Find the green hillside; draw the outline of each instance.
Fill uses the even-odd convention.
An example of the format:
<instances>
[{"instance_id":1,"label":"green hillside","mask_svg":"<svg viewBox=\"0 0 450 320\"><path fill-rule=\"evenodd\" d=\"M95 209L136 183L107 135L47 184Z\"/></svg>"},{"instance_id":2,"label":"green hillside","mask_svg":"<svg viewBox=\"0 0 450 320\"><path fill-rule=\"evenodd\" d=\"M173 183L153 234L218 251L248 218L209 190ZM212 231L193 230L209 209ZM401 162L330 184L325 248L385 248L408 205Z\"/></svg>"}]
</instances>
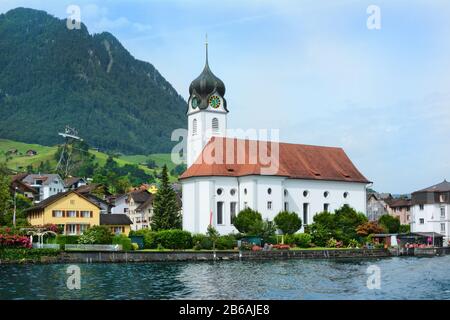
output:
<instances>
[{"instance_id":1,"label":"green hillside","mask_svg":"<svg viewBox=\"0 0 450 320\"><path fill-rule=\"evenodd\" d=\"M61 141L57 133L63 131L66 125L76 129L89 145L103 151L127 154L149 154L170 152L174 144L170 139L172 131L186 126L186 102L152 64L135 59L112 34L105 32L98 34L90 34L85 24L78 30L69 30L66 26L66 21L54 17L43 11L23 8L17 8L0 15L0 137L7 139L50 146L56 145ZM23 159L16 159L19 165Z\"/></svg>"},{"instance_id":2,"label":"green hillside","mask_svg":"<svg viewBox=\"0 0 450 320\"><path fill-rule=\"evenodd\" d=\"M0 162L6 162L8 167L12 170L20 172L26 170L27 166L31 165L36 169L42 162L49 161L52 168L56 168L57 162L53 157L57 150L57 146L49 147L36 144L30 144L4 139L0 139ZM154 173L155 170L150 169L143 165L148 159L154 160L158 167L162 167L165 163L170 170L176 166L171 160L170 154L156 154L147 156L143 155L122 156L114 159L121 167L127 164L135 164L148 173ZM97 163L102 166L107 162L108 155L104 153L92 150L88 151L94 155ZM36 151L38 155L32 156L25 155L29 149ZM17 150L16 154L7 154L12 150Z\"/></svg>"}]
</instances>

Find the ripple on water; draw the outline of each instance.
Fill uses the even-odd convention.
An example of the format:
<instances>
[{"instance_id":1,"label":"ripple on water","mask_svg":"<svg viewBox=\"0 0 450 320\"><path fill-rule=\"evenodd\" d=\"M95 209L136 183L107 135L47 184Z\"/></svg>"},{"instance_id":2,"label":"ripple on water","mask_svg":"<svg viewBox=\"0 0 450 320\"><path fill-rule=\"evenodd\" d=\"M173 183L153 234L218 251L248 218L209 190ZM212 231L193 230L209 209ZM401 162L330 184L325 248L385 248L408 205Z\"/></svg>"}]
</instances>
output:
<instances>
[{"instance_id":1,"label":"ripple on water","mask_svg":"<svg viewBox=\"0 0 450 320\"><path fill-rule=\"evenodd\" d=\"M295 260L273 261L232 261L214 262L126 264L80 264L82 290L68 290L66 286L67 277L66 270L68 265L0 265L0 299L237 299L412 299L450 299L450 278L448 274L449 256L430 258L395 258L351 261L347 260ZM369 290L366 285L368 277L367 267L374 264L381 269L381 290Z\"/></svg>"}]
</instances>

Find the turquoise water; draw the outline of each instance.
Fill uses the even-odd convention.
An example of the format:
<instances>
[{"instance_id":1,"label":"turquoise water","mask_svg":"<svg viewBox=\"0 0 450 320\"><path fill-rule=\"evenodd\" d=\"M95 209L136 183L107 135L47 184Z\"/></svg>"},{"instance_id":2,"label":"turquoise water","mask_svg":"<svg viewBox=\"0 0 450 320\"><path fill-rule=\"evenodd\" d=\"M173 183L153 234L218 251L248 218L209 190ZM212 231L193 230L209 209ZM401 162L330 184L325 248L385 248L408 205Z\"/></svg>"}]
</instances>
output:
<instances>
[{"instance_id":1,"label":"turquoise water","mask_svg":"<svg viewBox=\"0 0 450 320\"><path fill-rule=\"evenodd\" d=\"M81 272L81 290L69 290L66 285L68 265L0 265L0 299L198 299L433 299L450 299L450 256L429 258L396 258L352 261L344 260L300 260L243 262L233 261L212 262L125 264L79 264ZM367 288L367 268L371 265L379 266L381 273L380 289L371 290Z\"/></svg>"}]
</instances>

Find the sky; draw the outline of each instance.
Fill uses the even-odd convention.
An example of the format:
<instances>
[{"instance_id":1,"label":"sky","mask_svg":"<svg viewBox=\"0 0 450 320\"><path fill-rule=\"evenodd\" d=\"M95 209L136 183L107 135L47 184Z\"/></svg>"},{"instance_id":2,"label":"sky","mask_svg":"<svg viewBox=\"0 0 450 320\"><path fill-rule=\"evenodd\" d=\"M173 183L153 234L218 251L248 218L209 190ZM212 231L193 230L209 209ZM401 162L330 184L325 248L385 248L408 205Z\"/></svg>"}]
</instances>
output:
<instances>
[{"instance_id":1,"label":"sky","mask_svg":"<svg viewBox=\"0 0 450 320\"><path fill-rule=\"evenodd\" d=\"M450 178L450 1L398 0L332 0L326 1L270 0L153 0L104 1L96 0L0 0L0 14L19 6L44 10L58 18L66 18L68 5L78 5L81 10L81 19L91 33L112 32L135 58L152 63L183 97L187 100L189 84L201 71L204 65L204 34L208 34L210 68L225 84L229 111L228 128L280 129L280 141L296 143L342 147L361 172L372 182L374 190L398 194L413 192ZM380 29L369 29L366 24L372 13L366 11L371 4L380 8Z\"/></svg>"}]
</instances>

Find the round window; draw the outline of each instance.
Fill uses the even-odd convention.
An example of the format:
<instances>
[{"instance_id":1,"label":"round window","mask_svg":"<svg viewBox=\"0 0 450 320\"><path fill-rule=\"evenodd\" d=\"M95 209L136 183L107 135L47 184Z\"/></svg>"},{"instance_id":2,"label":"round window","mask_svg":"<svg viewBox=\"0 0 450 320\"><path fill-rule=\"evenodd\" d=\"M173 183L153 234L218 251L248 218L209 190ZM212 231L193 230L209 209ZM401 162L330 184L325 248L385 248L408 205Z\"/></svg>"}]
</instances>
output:
<instances>
[{"instance_id":1,"label":"round window","mask_svg":"<svg viewBox=\"0 0 450 320\"><path fill-rule=\"evenodd\" d=\"M305 190L303 193L303 196L306 197L309 195L309 191Z\"/></svg>"},{"instance_id":2,"label":"round window","mask_svg":"<svg viewBox=\"0 0 450 320\"><path fill-rule=\"evenodd\" d=\"M267 193L270 195L272 193L272 189L270 188L268 188Z\"/></svg>"},{"instance_id":3,"label":"round window","mask_svg":"<svg viewBox=\"0 0 450 320\"><path fill-rule=\"evenodd\" d=\"M247 189L245 187L244 192L244 194L247 195Z\"/></svg>"},{"instance_id":4,"label":"round window","mask_svg":"<svg viewBox=\"0 0 450 320\"><path fill-rule=\"evenodd\" d=\"M349 193L348 192L344 192L343 197L346 198L348 197Z\"/></svg>"},{"instance_id":5,"label":"round window","mask_svg":"<svg viewBox=\"0 0 450 320\"><path fill-rule=\"evenodd\" d=\"M218 190L217 188L217 194L220 195L224 192L223 191L220 187Z\"/></svg>"},{"instance_id":6,"label":"round window","mask_svg":"<svg viewBox=\"0 0 450 320\"><path fill-rule=\"evenodd\" d=\"M324 197L327 198L329 194L329 192L327 191L324 192Z\"/></svg>"},{"instance_id":7,"label":"round window","mask_svg":"<svg viewBox=\"0 0 450 320\"><path fill-rule=\"evenodd\" d=\"M230 195L233 196L236 194L236 189L231 189L230 191Z\"/></svg>"}]
</instances>

